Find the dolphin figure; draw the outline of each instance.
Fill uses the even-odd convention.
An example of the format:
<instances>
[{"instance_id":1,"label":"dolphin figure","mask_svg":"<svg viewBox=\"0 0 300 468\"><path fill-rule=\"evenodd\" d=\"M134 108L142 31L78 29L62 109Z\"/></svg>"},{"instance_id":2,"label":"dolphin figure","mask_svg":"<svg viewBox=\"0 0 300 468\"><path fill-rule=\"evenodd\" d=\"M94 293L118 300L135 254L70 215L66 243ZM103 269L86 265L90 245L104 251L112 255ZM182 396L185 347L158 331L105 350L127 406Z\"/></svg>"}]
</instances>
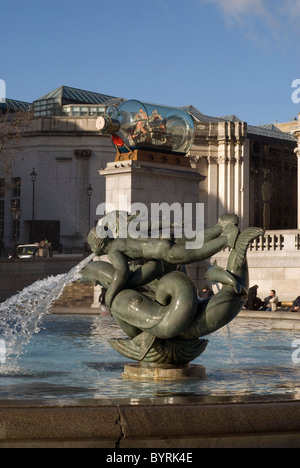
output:
<instances>
[{"instance_id":1,"label":"dolphin figure","mask_svg":"<svg viewBox=\"0 0 300 468\"><path fill-rule=\"evenodd\" d=\"M219 293L208 300L199 300L195 285L186 273L179 271L166 272L164 263L156 260L149 261L132 269L127 278L125 287L113 299L110 311L115 320L127 335L129 339L113 339L109 340L112 347L124 356L141 362L157 364L184 365L192 361L204 351L208 343L207 339L201 339L221 328L234 319L240 311L246 300L249 287L248 266L246 256L247 248L253 240L265 233L263 229L253 227L237 233L229 257L226 270L215 264L206 271L206 278L213 282L217 282L223 285ZM105 262L93 262L83 270L83 280L99 282L104 287L108 289L115 276L115 269L113 265Z\"/></svg>"},{"instance_id":2,"label":"dolphin figure","mask_svg":"<svg viewBox=\"0 0 300 468\"><path fill-rule=\"evenodd\" d=\"M216 265L208 269L206 273L206 278L213 282L219 282L224 286L218 293L208 300L199 300L193 283L188 276L180 272L173 272L164 276L159 282L154 301L147 297L141 292L133 292L127 289L120 292L114 300L112 308L112 315L127 334L132 340L110 340L110 344L118 351L130 358L142 361L161 363L168 351L170 355L168 364L184 364L194 359L204 351L208 342L198 338L206 336L218 330L233 320L238 314L246 301L249 285L248 265L246 258L246 252L250 242L265 232L259 228L249 228L239 234L234 248L230 253L226 270Z\"/></svg>"}]
</instances>

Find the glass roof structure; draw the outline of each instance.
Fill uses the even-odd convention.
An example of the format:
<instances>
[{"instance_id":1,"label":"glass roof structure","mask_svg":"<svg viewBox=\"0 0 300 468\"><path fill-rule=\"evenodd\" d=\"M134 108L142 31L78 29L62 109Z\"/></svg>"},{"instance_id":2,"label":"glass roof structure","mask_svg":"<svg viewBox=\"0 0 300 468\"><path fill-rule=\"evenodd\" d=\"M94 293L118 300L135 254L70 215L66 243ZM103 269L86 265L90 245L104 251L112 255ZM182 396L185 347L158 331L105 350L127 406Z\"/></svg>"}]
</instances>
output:
<instances>
[{"instance_id":1,"label":"glass roof structure","mask_svg":"<svg viewBox=\"0 0 300 468\"><path fill-rule=\"evenodd\" d=\"M61 86L50 92L33 102L34 116L57 116L62 115L62 107L68 105L75 104L102 105L109 102L109 106L112 102L119 101L120 99L113 96L79 89L66 86Z\"/></svg>"},{"instance_id":2,"label":"glass roof structure","mask_svg":"<svg viewBox=\"0 0 300 468\"><path fill-rule=\"evenodd\" d=\"M268 124L264 125L256 126L247 125L247 134L256 137L256 139L263 139L268 138L274 140L284 140L289 142L294 145L297 141L296 137L292 134L288 132L284 132L277 127L273 124Z\"/></svg>"},{"instance_id":3,"label":"glass roof structure","mask_svg":"<svg viewBox=\"0 0 300 468\"><path fill-rule=\"evenodd\" d=\"M110 99L114 97L112 96L93 92L65 86L62 86L52 91L35 101L46 100L53 98L60 98L62 101L62 105L67 104L75 103L92 104L101 104Z\"/></svg>"},{"instance_id":4,"label":"glass roof structure","mask_svg":"<svg viewBox=\"0 0 300 468\"><path fill-rule=\"evenodd\" d=\"M10 99L6 99L5 102L0 102L0 115L2 115L8 112L10 112L27 111L32 109L32 105L31 103L15 100Z\"/></svg>"},{"instance_id":5,"label":"glass roof structure","mask_svg":"<svg viewBox=\"0 0 300 468\"><path fill-rule=\"evenodd\" d=\"M277 127L273 124L268 124L257 126L247 125L247 137L254 137L257 139L266 139L274 141L283 141L288 142L293 145L297 141L295 137L290 133L284 132ZM194 118L195 122L204 123L217 123L226 121L235 122L242 122L239 118L234 115L230 115L221 117L214 117L208 116L202 113L197 109L193 105L181 107L186 110Z\"/></svg>"}]
</instances>

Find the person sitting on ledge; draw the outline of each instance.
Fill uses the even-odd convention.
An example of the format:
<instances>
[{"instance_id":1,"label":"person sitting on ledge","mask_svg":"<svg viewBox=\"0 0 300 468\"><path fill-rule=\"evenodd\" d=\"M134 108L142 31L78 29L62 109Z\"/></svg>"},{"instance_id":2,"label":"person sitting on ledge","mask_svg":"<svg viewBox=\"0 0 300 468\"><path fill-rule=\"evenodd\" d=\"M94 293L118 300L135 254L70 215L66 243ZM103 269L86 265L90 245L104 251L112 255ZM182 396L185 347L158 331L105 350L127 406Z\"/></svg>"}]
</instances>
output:
<instances>
[{"instance_id":1,"label":"person sitting on ledge","mask_svg":"<svg viewBox=\"0 0 300 468\"><path fill-rule=\"evenodd\" d=\"M298 296L293 303L292 308L289 310L292 312L299 312L300 306L300 296Z\"/></svg>"},{"instance_id":2,"label":"person sitting on ledge","mask_svg":"<svg viewBox=\"0 0 300 468\"><path fill-rule=\"evenodd\" d=\"M248 298L244 306L246 309L253 310L259 310L260 308L263 304L262 300L258 297L257 298L257 293L258 285L253 285L249 290L248 294Z\"/></svg>"},{"instance_id":3,"label":"person sitting on ledge","mask_svg":"<svg viewBox=\"0 0 300 468\"><path fill-rule=\"evenodd\" d=\"M259 310L266 311L276 311L279 300L276 294L276 292L275 290L271 290L270 295L264 299L264 304L262 308Z\"/></svg>"}]
</instances>

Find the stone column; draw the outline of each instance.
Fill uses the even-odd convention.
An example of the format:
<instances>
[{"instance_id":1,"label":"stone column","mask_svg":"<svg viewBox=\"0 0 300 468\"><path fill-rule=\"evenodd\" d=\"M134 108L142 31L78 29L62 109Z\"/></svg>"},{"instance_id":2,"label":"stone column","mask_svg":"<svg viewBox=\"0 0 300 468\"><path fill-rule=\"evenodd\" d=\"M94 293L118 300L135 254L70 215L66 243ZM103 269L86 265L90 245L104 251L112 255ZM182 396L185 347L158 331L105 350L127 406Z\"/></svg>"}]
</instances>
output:
<instances>
[{"instance_id":1,"label":"stone column","mask_svg":"<svg viewBox=\"0 0 300 468\"><path fill-rule=\"evenodd\" d=\"M298 181L298 185L297 204L297 229L300 229L300 141L298 144L298 148L296 149L297 161L298 170L297 171L298 175L297 179ZM300 135L300 132L299 133Z\"/></svg>"},{"instance_id":2,"label":"stone column","mask_svg":"<svg viewBox=\"0 0 300 468\"><path fill-rule=\"evenodd\" d=\"M227 212L227 162L227 158L223 155L218 158L219 178L219 187L218 208L218 216L219 218L222 214Z\"/></svg>"},{"instance_id":3,"label":"stone column","mask_svg":"<svg viewBox=\"0 0 300 468\"><path fill-rule=\"evenodd\" d=\"M297 229L300 229L300 139L298 136L298 145L297 154L296 152L298 159L297 157L298 173L298 187L297 206ZM300 133L299 134L300 136Z\"/></svg>"},{"instance_id":4,"label":"stone column","mask_svg":"<svg viewBox=\"0 0 300 468\"><path fill-rule=\"evenodd\" d=\"M235 161L236 163L235 156L235 147L236 143L235 136L235 122L227 122L227 133L228 137L227 144L227 156L228 160L227 165L227 212L232 214L235 210Z\"/></svg>"},{"instance_id":5,"label":"stone column","mask_svg":"<svg viewBox=\"0 0 300 468\"><path fill-rule=\"evenodd\" d=\"M228 213L232 213L236 211L235 208L235 188L236 190L235 183L235 165L236 161L234 156L231 153L228 159L227 170L227 211Z\"/></svg>"},{"instance_id":6,"label":"stone column","mask_svg":"<svg viewBox=\"0 0 300 468\"><path fill-rule=\"evenodd\" d=\"M218 217L224 213L225 213L229 210L227 208L229 204L228 197L228 151L228 133L227 122L222 122L218 124L218 159L219 171L218 169L219 179L218 181L219 185L218 210Z\"/></svg>"},{"instance_id":7,"label":"stone column","mask_svg":"<svg viewBox=\"0 0 300 468\"><path fill-rule=\"evenodd\" d=\"M245 141L244 136L244 123L240 122L235 122L235 151L234 186L234 211L239 217L241 221L241 224L245 224L244 216L246 216L244 202L245 204L244 195L245 185L247 185L244 179L244 149L245 151L244 145Z\"/></svg>"},{"instance_id":8,"label":"stone column","mask_svg":"<svg viewBox=\"0 0 300 468\"><path fill-rule=\"evenodd\" d=\"M298 141L298 145L296 149L295 150L296 156L297 154L298 174L298 194L297 199L298 203L297 210L297 228L300 229L300 112L298 115L298 128L295 130L293 132L296 137Z\"/></svg>"},{"instance_id":9,"label":"stone column","mask_svg":"<svg viewBox=\"0 0 300 468\"><path fill-rule=\"evenodd\" d=\"M241 228L242 230L249 227L250 221L249 216L250 218L250 157L250 148L249 139L245 138L243 142L242 151L241 176L241 202L242 206L241 219Z\"/></svg>"},{"instance_id":10,"label":"stone column","mask_svg":"<svg viewBox=\"0 0 300 468\"><path fill-rule=\"evenodd\" d=\"M240 219L242 212L242 194L241 189L242 185L241 180L241 167L242 163L241 152L241 145L239 141L236 145L235 150L235 156L234 177L234 211L239 217Z\"/></svg>"},{"instance_id":11,"label":"stone column","mask_svg":"<svg viewBox=\"0 0 300 468\"><path fill-rule=\"evenodd\" d=\"M218 199L219 195L218 190L218 158L215 156L210 156L206 159L208 159L208 191L207 202L208 206L207 215L207 226L208 228L212 226L217 222L218 218Z\"/></svg>"}]
</instances>

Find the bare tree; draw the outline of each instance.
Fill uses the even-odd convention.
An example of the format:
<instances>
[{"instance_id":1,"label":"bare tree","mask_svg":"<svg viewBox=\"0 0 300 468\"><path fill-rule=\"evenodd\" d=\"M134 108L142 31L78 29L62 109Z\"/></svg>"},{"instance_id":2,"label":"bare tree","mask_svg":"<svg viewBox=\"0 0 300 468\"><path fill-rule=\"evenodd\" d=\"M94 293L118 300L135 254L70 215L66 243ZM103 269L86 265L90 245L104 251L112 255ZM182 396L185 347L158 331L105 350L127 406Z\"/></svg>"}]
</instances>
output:
<instances>
[{"instance_id":1,"label":"bare tree","mask_svg":"<svg viewBox=\"0 0 300 468\"><path fill-rule=\"evenodd\" d=\"M17 112L8 112L0 117L0 177L3 181L1 190L5 192L13 188L15 183L12 179L13 168L18 157L24 157L26 153L25 145L26 133L28 130L33 117L33 113L29 111L21 111Z\"/></svg>"}]
</instances>

